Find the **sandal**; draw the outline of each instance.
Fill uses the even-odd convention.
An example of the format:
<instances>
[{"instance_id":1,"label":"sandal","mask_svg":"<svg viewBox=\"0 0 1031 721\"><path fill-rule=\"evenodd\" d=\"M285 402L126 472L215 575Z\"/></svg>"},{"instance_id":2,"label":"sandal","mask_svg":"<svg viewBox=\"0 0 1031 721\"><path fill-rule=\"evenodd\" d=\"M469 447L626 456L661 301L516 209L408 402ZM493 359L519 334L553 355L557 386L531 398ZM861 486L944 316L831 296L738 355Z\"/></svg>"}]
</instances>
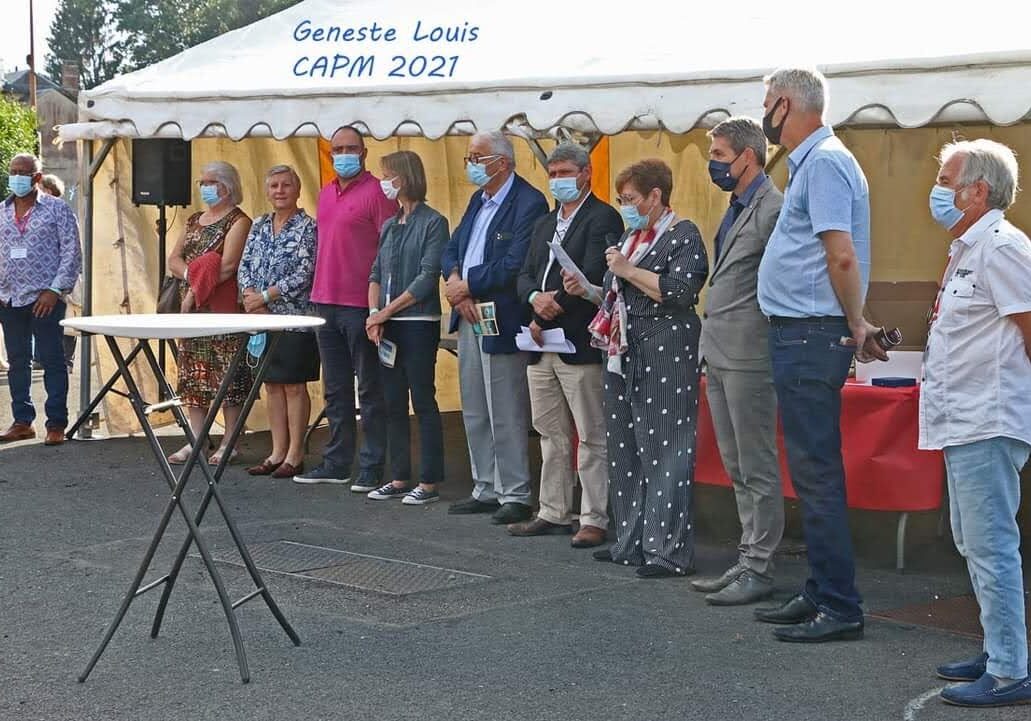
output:
<instances>
[{"instance_id":1,"label":"sandal","mask_svg":"<svg viewBox=\"0 0 1031 721\"><path fill-rule=\"evenodd\" d=\"M187 461L192 450L192 448L188 443L180 449L167 457L167 460L170 465L184 465Z\"/></svg>"},{"instance_id":2,"label":"sandal","mask_svg":"<svg viewBox=\"0 0 1031 721\"><path fill-rule=\"evenodd\" d=\"M226 449L224 447L220 447L209 457L208 461L209 465L216 466L221 462ZM233 462L239 454L237 449L233 448L229 456L227 464Z\"/></svg>"},{"instance_id":3,"label":"sandal","mask_svg":"<svg viewBox=\"0 0 1031 721\"><path fill-rule=\"evenodd\" d=\"M274 462L269 459L264 459L260 464L247 468L247 474L254 476L262 476L271 474L284 464L283 460L279 462Z\"/></svg>"}]
</instances>

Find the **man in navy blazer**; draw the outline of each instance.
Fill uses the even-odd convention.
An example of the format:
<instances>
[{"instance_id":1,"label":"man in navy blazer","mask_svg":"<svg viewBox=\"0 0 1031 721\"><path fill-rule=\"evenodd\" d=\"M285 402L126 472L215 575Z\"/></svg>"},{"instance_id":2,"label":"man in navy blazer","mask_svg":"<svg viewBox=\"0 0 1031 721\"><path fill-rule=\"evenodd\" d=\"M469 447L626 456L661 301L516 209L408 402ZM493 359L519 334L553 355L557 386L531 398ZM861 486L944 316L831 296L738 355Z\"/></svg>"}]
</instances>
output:
<instances>
[{"instance_id":1,"label":"man in navy blazer","mask_svg":"<svg viewBox=\"0 0 1031 721\"><path fill-rule=\"evenodd\" d=\"M526 371L527 355L517 350L514 337L529 320L527 306L517 297L516 280L526 255L534 223L550 210L543 195L515 173L514 151L510 140L499 130L474 134L469 145L466 166L467 179L478 186L443 255L442 266L447 298L453 309L449 331L458 333L460 387L464 421L474 484L471 496L450 506L450 514L493 513L494 524L508 524L526 520L531 517L528 451L529 405ZM473 328L478 324L485 330L491 323L482 323L475 304L493 302L498 335L478 335Z\"/></svg>"}]
</instances>

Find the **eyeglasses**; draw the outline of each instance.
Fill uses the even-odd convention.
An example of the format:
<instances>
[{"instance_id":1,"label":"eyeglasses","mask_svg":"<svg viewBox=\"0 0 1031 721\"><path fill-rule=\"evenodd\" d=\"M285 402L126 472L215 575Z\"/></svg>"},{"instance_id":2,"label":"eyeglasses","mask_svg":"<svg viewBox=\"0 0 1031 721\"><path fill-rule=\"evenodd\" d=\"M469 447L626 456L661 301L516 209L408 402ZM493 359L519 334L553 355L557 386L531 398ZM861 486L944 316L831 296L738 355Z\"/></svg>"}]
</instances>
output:
<instances>
[{"instance_id":1,"label":"eyeglasses","mask_svg":"<svg viewBox=\"0 0 1031 721\"><path fill-rule=\"evenodd\" d=\"M633 198L623 195L625 196L618 196L617 201L622 205L636 205L641 202L642 198Z\"/></svg>"},{"instance_id":2,"label":"eyeglasses","mask_svg":"<svg viewBox=\"0 0 1031 721\"><path fill-rule=\"evenodd\" d=\"M489 154L487 155L472 154L465 156L464 161L467 163L477 164L483 162L491 162L495 159L502 157L498 154Z\"/></svg>"}]
</instances>

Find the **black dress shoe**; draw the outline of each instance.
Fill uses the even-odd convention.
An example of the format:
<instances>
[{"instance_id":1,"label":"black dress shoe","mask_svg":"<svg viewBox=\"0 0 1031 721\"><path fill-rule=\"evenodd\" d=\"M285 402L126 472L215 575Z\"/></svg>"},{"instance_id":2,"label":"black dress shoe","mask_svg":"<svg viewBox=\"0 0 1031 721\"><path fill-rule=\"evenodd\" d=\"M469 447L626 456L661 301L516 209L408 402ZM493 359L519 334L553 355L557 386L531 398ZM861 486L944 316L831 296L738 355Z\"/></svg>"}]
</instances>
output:
<instances>
[{"instance_id":1,"label":"black dress shoe","mask_svg":"<svg viewBox=\"0 0 1031 721\"><path fill-rule=\"evenodd\" d=\"M817 610L810 602L801 595L796 595L786 602L779 606L758 608L754 610L754 618L761 622L776 624L797 624L805 622L816 616Z\"/></svg>"},{"instance_id":2,"label":"black dress shoe","mask_svg":"<svg viewBox=\"0 0 1031 721\"><path fill-rule=\"evenodd\" d=\"M592 552L592 556L596 561L607 562L614 562L610 549L606 548Z\"/></svg>"},{"instance_id":3,"label":"black dress shoe","mask_svg":"<svg viewBox=\"0 0 1031 721\"><path fill-rule=\"evenodd\" d=\"M852 621L842 621L834 618L822 612L818 612L815 617L805 622L781 628L774 629L774 636L780 641L800 643L819 643L833 641L839 641L858 640L863 638L864 630L864 620Z\"/></svg>"},{"instance_id":4,"label":"black dress shoe","mask_svg":"<svg viewBox=\"0 0 1031 721\"><path fill-rule=\"evenodd\" d=\"M683 577L691 575L696 571L692 568L681 569L679 572L665 568L655 564L646 564L637 568L635 573L639 577L653 579L662 578Z\"/></svg>"},{"instance_id":5,"label":"black dress shoe","mask_svg":"<svg viewBox=\"0 0 1031 721\"><path fill-rule=\"evenodd\" d=\"M532 517L532 510L530 506L522 503L509 502L501 505L492 515L491 523L497 525L504 525L517 523L528 520Z\"/></svg>"},{"instance_id":6,"label":"black dress shoe","mask_svg":"<svg viewBox=\"0 0 1031 721\"><path fill-rule=\"evenodd\" d=\"M469 514L492 513L498 510L499 505L496 501L488 502L480 501L472 497L467 498L453 503L448 510L448 514Z\"/></svg>"}]
</instances>

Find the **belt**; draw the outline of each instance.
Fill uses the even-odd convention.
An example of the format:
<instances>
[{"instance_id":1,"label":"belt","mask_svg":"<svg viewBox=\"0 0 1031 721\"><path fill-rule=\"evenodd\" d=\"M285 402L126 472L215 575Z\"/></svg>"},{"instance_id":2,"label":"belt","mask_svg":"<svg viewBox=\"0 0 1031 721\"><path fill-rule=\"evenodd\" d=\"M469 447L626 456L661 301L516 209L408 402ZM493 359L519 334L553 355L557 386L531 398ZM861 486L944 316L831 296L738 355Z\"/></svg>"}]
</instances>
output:
<instances>
[{"instance_id":1,"label":"belt","mask_svg":"<svg viewBox=\"0 0 1031 721\"><path fill-rule=\"evenodd\" d=\"M836 324L847 324L847 319L842 316L823 316L797 317L768 316L768 322L772 325L785 325L802 324L813 325Z\"/></svg>"}]
</instances>

